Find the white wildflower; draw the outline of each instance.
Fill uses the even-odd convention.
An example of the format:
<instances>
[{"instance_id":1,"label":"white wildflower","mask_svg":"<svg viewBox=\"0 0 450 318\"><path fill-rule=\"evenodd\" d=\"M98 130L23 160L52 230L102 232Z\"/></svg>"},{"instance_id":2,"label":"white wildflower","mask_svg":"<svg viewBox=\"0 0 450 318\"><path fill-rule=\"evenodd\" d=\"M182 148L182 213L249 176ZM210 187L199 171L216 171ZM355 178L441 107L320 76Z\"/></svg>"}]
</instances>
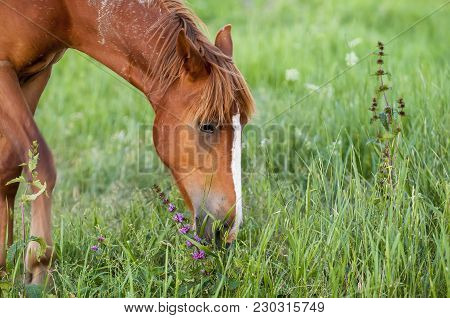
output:
<instances>
[{"instance_id":1,"label":"white wildflower","mask_svg":"<svg viewBox=\"0 0 450 318\"><path fill-rule=\"evenodd\" d=\"M298 81L299 79L299 71L296 69L287 69L285 72L285 77L286 81Z\"/></svg>"},{"instance_id":2,"label":"white wildflower","mask_svg":"<svg viewBox=\"0 0 450 318\"><path fill-rule=\"evenodd\" d=\"M334 94L334 87L330 84L328 84L326 92L326 96L329 98L332 98Z\"/></svg>"},{"instance_id":3,"label":"white wildflower","mask_svg":"<svg viewBox=\"0 0 450 318\"><path fill-rule=\"evenodd\" d=\"M124 141L126 137L126 135L124 131L122 131L124 130L120 131L114 135L114 138L119 141Z\"/></svg>"},{"instance_id":4,"label":"white wildflower","mask_svg":"<svg viewBox=\"0 0 450 318\"><path fill-rule=\"evenodd\" d=\"M351 48L355 47L361 43L362 41L362 39L358 37L359 38L355 38L351 40L348 42L348 46Z\"/></svg>"},{"instance_id":5,"label":"white wildflower","mask_svg":"<svg viewBox=\"0 0 450 318\"><path fill-rule=\"evenodd\" d=\"M261 146L263 147L269 144L270 144L270 140L266 138L263 138L261 141Z\"/></svg>"},{"instance_id":6,"label":"white wildflower","mask_svg":"<svg viewBox=\"0 0 450 318\"><path fill-rule=\"evenodd\" d=\"M297 138L303 138L303 131L299 128L296 127L295 130L295 134Z\"/></svg>"},{"instance_id":7,"label":"white wildflower","mask_svg":"<svg viewBox=\"0 0 450 318\"><path fill-rule=\"evenodd\" d=\"M311 91L317 91L320 87L317 85L309 83L306 83L305 86L305 88Z\"/></svg>"},{"instance_id":8,"label":"white wildflower","mask_svg":"<svg viewBox=\"0 0 450 318\"><path fill-rule=\"evenodd\" d=\"M355 52L353 51L349 52L351 53L347 53L345 57L346 63L348 66L352 66L358 63L359 59Z\"/></svg>"}]
</instances>

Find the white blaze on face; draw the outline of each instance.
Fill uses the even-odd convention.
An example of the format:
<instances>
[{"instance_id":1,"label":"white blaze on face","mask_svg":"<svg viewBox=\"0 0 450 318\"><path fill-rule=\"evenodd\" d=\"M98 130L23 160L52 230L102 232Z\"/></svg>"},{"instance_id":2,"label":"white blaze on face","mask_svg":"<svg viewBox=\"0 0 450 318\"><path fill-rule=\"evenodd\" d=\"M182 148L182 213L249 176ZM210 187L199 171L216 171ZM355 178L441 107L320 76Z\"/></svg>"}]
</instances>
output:
<instances>
[{"instance_id":1,"label":"white blaze on face","mask_svg":"<svg viewBox=\"0 0 450 318\"><path fill-rule=\"evenodd\" d=\"M231 168L234 186L235 191L236 201L235 207L236 213L234 224L232 229L230 233L236 235L239 228L239 226L242 221L242 196L241 173L241 133L242 131L240 119L240 114L238 113L232 117L232 125L234 132L233 142L232 149L232 157Z\"/></svg>"}]
</instances>

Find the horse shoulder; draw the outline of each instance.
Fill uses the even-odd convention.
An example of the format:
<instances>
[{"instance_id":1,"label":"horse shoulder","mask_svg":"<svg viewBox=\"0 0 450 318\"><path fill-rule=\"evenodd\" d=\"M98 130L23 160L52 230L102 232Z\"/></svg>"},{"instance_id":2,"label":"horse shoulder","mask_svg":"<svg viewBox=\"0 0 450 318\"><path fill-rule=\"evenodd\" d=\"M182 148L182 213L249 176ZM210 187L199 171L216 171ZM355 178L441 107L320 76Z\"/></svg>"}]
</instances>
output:
<instances>
[{"instance_id":1,"label":"horse shoulder","mask_svg":"<svg viewBox=\"0 0 450 318\"><path fill-rule=\"evenodd\" d=\"M60 1L56 0L9 0L0 2L0 61L8 61L13 65L18 74L38 72L58 59L65 47L63 40L65 36L64 32L68 32L70 27L66 12Z\"/></svg>"}]
</instances>

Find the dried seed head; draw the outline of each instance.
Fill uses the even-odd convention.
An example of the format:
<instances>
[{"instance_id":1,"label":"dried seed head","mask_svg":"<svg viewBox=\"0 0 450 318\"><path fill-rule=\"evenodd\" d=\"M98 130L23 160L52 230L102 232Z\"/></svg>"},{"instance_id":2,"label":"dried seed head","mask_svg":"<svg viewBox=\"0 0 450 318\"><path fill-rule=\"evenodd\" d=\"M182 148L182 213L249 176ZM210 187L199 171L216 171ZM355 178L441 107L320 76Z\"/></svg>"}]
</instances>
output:
<instances>
[{"instance_id":1,"label":"dried seed head","mask_svg":"<svg viewBox=\"0 0 450 318\"><path fill-rule=\"evenodd\" d=\"M384 62L382 58L378 58L380 59L377 59L377 64L382 65Z\"/></svg>"},{"instance_id":2,"label":"dried seed head","mask_svg":"<svg viewBox=\"0 0 450 318\"><path fill-rule=\"evenodd\" d=\"M388 86L383 84L384 85L380 85L378 89L379 92L382 92L388 90L389 88Z\"/></svg>"},{"instance_id":3,"label":"dried seed head","mask_svg":"<svg viewBox=\"0 0 450 318\"><path fill-rule=\"evenodd\" d=\"M154 191L158 193L162 192L161 191L160 187L158 185L154 184L153 187Z\"/></svg>"}]
</instances>

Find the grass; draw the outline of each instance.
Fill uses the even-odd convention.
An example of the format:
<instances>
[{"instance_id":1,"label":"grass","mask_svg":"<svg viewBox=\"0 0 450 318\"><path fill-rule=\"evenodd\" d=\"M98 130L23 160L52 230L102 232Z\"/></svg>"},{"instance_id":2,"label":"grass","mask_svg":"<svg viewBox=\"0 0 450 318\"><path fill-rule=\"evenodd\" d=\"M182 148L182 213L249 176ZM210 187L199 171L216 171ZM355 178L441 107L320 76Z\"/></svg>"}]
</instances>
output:
<instances>
[{"instance_id":1,"label":"grass","mask_svg":"<svg viewBox=\"0 0 450 318\"><path fill-rule=\"evenodd\" d=\"M140 131L152 122L153 112L142 95L78 53L70 51L57 66L39 107L37 121L54 153L59 173L53 208L54 239L57 258L54 275L57 290L45 296L72 297L433 297L450 297L449 197L449 86L448 5L387 45L387 67L392 73L393 96L403 96L406 101L406 118L396 166L399 182L391 200L380 200L374 189L378 155L370 141L376 130L369 124L371 100L376 80L369 76L375 69L373 57L363 61L322 89L304 100L289 112L264 125L277 114L310 92L305 84L319 85L346 68L345 55L353 50L360 58L375 49L376 40L387 42L444 1L347 1L243 0L213 1L191 0L190 4L209 27L212 35L224 24L232 22L235 47L235 60L248 80L256 99L258 112L252 123L244 132L244 224L234 247L217 260L208 259L202 267L214 271L203 276L191 260L164 209L150 189L154 183L159 184L179 207L183 207L180 195L160 163L148 174L138 169ZM99 254L89 250L100 233L107 238ZM299 72L299 81L285 82L285 69L296 68ZM16 238L21 236L20 211L16 211ZM18 285L5 294L16 298L22 294ZM150 147L144 152L156 163L156 154ZM347 42L360 37L360 44L351 49Z\"/></svg>"}]
</instances>

